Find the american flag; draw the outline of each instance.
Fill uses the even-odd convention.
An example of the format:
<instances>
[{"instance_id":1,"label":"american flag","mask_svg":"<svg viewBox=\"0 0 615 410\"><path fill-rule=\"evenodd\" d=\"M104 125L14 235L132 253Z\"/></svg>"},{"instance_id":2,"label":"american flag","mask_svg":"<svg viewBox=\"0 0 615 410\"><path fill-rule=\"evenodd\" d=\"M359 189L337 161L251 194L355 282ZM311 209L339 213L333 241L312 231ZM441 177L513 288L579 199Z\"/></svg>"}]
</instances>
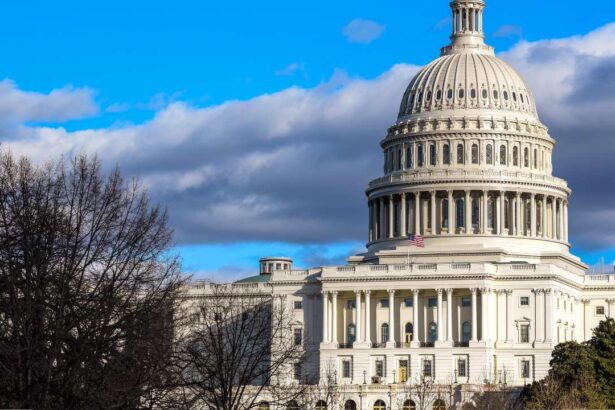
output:
<instances>
[{"instance_id":1,"label":"american flag","mask_svg":"<svg viewBox=\"0 0 615 410\"><path fill-rule=\"evenodd\" d=\"M408 243L409 241L409 245L419 247L424 248L424 240L423 236L419 235L410 235L409 238Z\"/></svg>"}]
</instances>

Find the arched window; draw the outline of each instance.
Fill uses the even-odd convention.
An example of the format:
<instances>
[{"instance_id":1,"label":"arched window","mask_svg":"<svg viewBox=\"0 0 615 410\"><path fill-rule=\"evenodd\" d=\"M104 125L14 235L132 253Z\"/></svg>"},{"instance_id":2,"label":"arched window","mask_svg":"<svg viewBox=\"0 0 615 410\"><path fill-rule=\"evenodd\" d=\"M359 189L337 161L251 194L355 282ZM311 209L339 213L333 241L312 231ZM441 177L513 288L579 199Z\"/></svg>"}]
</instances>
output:
<instances>
[{"instance_id":1,"label":"arched window","mask_svg":"<svg viewBox=\"0 0 615 410\"><path fill-rule=\"evenodd\" d=\"M507 102L508 98L508 93L505 89L505 91L503 91L503 96L505 101L506 100Z\"/></svg>"},{"instance_id":2,"label":"arched window","mask_svg":"<svg viewBox=\"0 0 615 410\"><path fill-rule=\"evenodd\" d=\"M356 340L356 328L355 324L352 323L348 325L347 332L347 342L350 343L354 343Z\"/></svg>"},{"instance_id":3,"label":"arched window","mask_svg":"<svg viewBox=\"0 0 615 410\"><path fill-rule=\"evenodd\" d=\"M512 231L510 221L510 214L509 210L510 208L510 204L508 199L504 199L504 208L502 211L504 218L505 228L509 230L510 233Z\"/></svg>"},{"instance_id":4,"label":"arched window","mask_svg":"<svg viewBox=\"0 0 615 410\"><path fill-rule=\"evenodd\" d=\"M417 161L418 163L418 167L423 167L424 165L424 149L422 144L419 144L417 153L418 155Z\"/></svg>"},{"instance_id":5,"label":"arched window","mask_svg":"<svg viewBox=\"0 0 615 410\"><path fill-rule=\"evenodd\" d=\"M476 99L476 91L475 89L471 89L470 94L470 95L472 99Z\"/></svg>"},{"instance_id":6,"label":"arched window","mask_svg":"<svg viewBox=\"0 0 615 410\"><path fill-rule=\"evenodd\" d=\"M524 165L526 168L529 167L530 162L529 161L529 149L526 147L524 150Z\"/></svg>"},{"instance_id":7,"label":"arched window","mask_svg":"<svg viewBox=\"0 0 615 410\"><path fill-rule=\"evenodd\" d=\"M472 224L474 228L478 228L479 226L480 212L479 204L479 200L477 199L473 199L472 202Z\"/></svg>"},{"instance_id":8,"label":"arched window","mask_svg":"<svg viewBox=\"0 0 615 410\"><path fill-rule=\"evenodd\" d=\"M537 169L538 167L538 154L537 149L534 149L534 169Z\"/></svg>"},{"instance_id":9,"label":"arched window","mask_svg":"<svg viewBox=\"0 0 615 410\"><path fill-rule=\"evenodd\" d=\"M383 343L387 343L389 340L389 327L388 323L383 323L381 326L381 342Z\"/></svg>"},{"instance_id":10,"label":"arched window","mask_svg":"<svg viewBox=\"0 0 615 410\"><path fill-rule=\"evenodd\" d=\"M319 400L316 404L316 410L327 410L327 405L325 401L323 400Z\"/></svg>"},{"instance_id":11,"label":"arched window","mask_svg":"<svg viewBox=\"0 0 615 410\"><path fill-rule=\"evenodd\" d=\"M415 402L409 399L403 403L403 405L402 410L416 410L416 406Z\"/></svg>"},{"instance_id":12,"label":"arched window","mask_svg":"<svg viewBox=\"0 0 615 410\"><path fill-rule=\"evenodd\" d=\"M429 324L428 331L428 338L430 343L435 343L437 340L437 327L436 323L432 322Z\"/></svg>"},{"instance_id":13,"label":"arched window","mask_svg":"<svg viewBox=\"0 0 615 410\"><path fill-rule=\"evenodd\" d=\"M513 164L514 166L518 166L519 164L519 151L517 146L513 147Z\"/></svg>"},{"instance_id":14,"label":"arched window","mask_svg":"<svg viewBox=\"0 0 615 410\"><path fill-rule=\"evenodd\" d=\"M409 169L413 167L413 151L412 146L411 146L407 148L406 153L406 168L410 168Z\"/></svg>"},{"instance_id":15,"label":"arched window","mask_svg":"<svg viewBox=\"0 0 615 410\"><path fill-rule=\"evenodd\" d=\"M386 410L386 404L385 402L381 400L377 400L374 404L373 410Z\"/></svg>"},{"instance_id":16,"label":"arched window","mask_svg":"<svg viewBox=\"0 0 615 410\"><path fill-rule=\"evenodd\" d=\"M507 163L507 155L506 157L507 152L506 147L505 145L501 145L500 148L500 165L506 165Z\"/></svg>"},{"instance_id":17,"label":"arched window","mask_svg":"<svg viewBox=\"0 0 615 410\"><path fill-rule=\"evenodd\" d=\"M464 322L462 326L462 341L466 343L470 341L471 339L471 333L472 331L470 322Z\"/></svg>"},{"instance_id":18,"label":"arched window","mask_svg":"<svg viewBox=\"0 0 615 410\"><path fill-rule=\"evenodd\" d=\"M406 343L410 343L412 341L413 337L413 324L409 322L405 324L405 341Z\"/></svg>"},{"instance_id":19,"label":"arched window","mask_svg":"<svg viewBox=\"0 0 615 410\"><path fill-rule=\"evenodd\" d=\"M457 163L460 164L464 164L464 147L461 143L457 145Z\"/></svg>"},{"instance_id":20,"label":"arched window","mask_svg":"<svg viewBox=\"0 0 615 410\"><path fill-rule=\"evenodd\" d=\"M457 228L461 228L465 226L465 220L464 222L465 217L464 208L464 200L460 198L456 200L456 226Z\"/></svg>"},{"instance_id":21,"label":"arched window","mask_svg":"<svg viewBox=\"0 0 615 410\"><path fill-rule=\"evenodd\" d=\"M260 402L258 406L258 410L269 410L270 408L269 403L265 402Z\"/></svg>"},{"instance_id":22,"label":"arched window","mask_svg":"<svg viewBox=\"0 0 615 410\"><path fill-rule=\"evenodd\" d=\"M430 164L431 166L435 166L436 164L436 148L434 144L430 145Z\"/></svg>"},{"instance_id":23,"label":"arched window","mask_svg":"<svg viewBox=\"0 0 615 410\"><path fill-rule=\"evenodd\" d=\"M493 147L490 143L486 148L486 160L487 164L493 165Z\"/></svg>"},{"instance_id":24,"label":"arched window","mask_svg":"<svg viewBox=\"0 0 615 410\"><path fill-rule=\"evenodd\" d=\"M440 220L442 221L442 229L448 229L449 227L448 214L449 214L448 209L449 204L448 203L448 199L443 199L441 203L441 216Z\"/></svg>"},{"instance_id":25,"label":"arched window","mask_svg":"<svg viewBox=\"0 0 615 410\"><path fill-rule=\"evenodd\" d=\"M495 201L491 198L489 199L488 200L488 228L494 229L495 225Z\"/></svg>"},{"instance_id":26,"label":"arched window","mask_svg":"<svg viewBox=\"0 0 615 410\"><path fill-rule=\"evenodd\" d=\"M450 165L450 148L449 144L444 144L443 147L443 163L447 165Z\"/></svg>"},{"instance_id":27,"label":"arched window","mask_svg":"<svg viewBox=\"0 0 615 410\"><path fill-rule=\"evenodd\" d=\"M401 170L402 168L402 151L403 150L399 149L397 151L397 170Z\"/></svg>"},{"instance_id":28,"label":"arched window","mask_svg":"<svg viewBox=\"0 0 615 410\"><path fill-rule=\"evenodd\" d=\"M357 407L356 403L352 400L348 400L345 402L344 409L345 410L356 410L357 408Z\"/></svg>"},{"instance_id":29,"label":"arched window","mask_svg":"<svg viewBox=\"0 0 615 410\"><path fill-rule=\"evenodd\" d=\"M446 404L443 399L438 399L434 402L433 406L433 410L446 410Z\"/></svg>"},{"instance_id":30,"label":"arched window","mask_svg":"<svg viewBox=\"0 0 615 410\"><path fill-rule=\"evenodd\" d=\"M478 164L479 162L479 148L477 144L473 144L472 147L471 155L472 157L472 164Z\"/></svg>"},{"instance_id":31,"label":"arched window","mask_svg":"<svg viewBox=\"0 0 615 410\"><path fill-rule=\"evenodd\" d=\"M292 400L288 402L286 408L288 410L299 410L299 406L297 402L298 401Z\"/></svg>"}]
</instances>

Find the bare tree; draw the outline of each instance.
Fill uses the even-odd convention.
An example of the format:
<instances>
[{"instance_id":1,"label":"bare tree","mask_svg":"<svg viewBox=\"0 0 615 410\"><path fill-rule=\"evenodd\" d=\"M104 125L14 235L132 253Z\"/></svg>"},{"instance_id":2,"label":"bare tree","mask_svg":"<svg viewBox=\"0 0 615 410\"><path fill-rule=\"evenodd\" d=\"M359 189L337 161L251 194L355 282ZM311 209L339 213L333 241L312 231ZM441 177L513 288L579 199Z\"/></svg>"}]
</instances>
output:
<instances>
[{"instance_id":1,"label":"bare tree","mask_svg":"<svg viewBox=\"0 0 615 410\"><path fill-rule=\"evenodd\" d=\"M429 410L432 408L433 404L438 397L438 386L436 385L431 377L421 377L412 387L416 401L417 410Z\"/></svg>"},{"instance_id":2,"label":"bare tree","mask_svg":"<svg viewBox=\"0 0 615 410\"><path fill-rule=\"evenodd\" d=\"M35 166L26 158L15 160L10 153L0 153L0 407L49 409L92 408L127 408L159 406L169 398L174 385L171 343L175 323L174 302L184 282L179 272L177 260L167 252L173 233L168 227L166 211L150 204L147 193L136 183L125 183L117 169L104 178L97 160L81 156L68 163L62 159L42 167Z\"/></svg>"},{"instance_id":3,"label":"bare tree","mask_svg":"<svg viewBox=\"0 0 615 410\"><path fill-rule=\"evenodd\" d=\"M180 343L179 354L184 362L183 378L190 406L205 406L212 409L229 410L251 409L257 407L261 400L267 400L271 405L283 404L301 395L301 391L293 381L295 366L301 366L304 361L305 352L302 345L293 339L293 316L285 298L272 295L271 291L254 290L259 286L241 285L215 285L211 284L208 292L187 308L191 311L192 323L188 326ZM289 385L289 389L276 389L277 394L272 395L269 388L273 384Z\"/></svg>"}]
</instances>

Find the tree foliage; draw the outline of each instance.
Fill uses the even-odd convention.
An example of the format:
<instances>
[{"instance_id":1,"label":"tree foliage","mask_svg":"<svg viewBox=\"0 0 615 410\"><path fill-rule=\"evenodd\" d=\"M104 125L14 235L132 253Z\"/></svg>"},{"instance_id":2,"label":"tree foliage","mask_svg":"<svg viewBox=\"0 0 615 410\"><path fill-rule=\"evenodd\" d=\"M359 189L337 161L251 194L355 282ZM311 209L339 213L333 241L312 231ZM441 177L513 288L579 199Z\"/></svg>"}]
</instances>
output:
<instances>
[{"instance_id":1,"label":"tree foliage","mask_svg":"<svg viewBox=\"0 0 615 410\"><path fill-rule=\"evenodd\" d=\"M168 398L173 380L168 372L174 323L173 304L183 284L176 258L167 254L173 231L168 227L166 210L151 205L147 193L136 183L126 183L117 169L105 177L97 160L81 156L69 162L61 160L40 167L25 158L15 160L9 152L0 154L0 407L49 409L104 408L131 408L159 406Z\"/></svg>"}]
</instances>

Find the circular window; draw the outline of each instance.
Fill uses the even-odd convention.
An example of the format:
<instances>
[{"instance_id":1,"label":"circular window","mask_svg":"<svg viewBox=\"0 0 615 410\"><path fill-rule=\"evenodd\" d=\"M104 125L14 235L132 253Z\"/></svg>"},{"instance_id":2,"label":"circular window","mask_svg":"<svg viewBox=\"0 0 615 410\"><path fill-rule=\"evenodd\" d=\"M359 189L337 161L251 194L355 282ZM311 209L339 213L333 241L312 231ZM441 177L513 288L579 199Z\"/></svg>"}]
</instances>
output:
<instances>
[{"instance_id":1,"label":"circular window","mask_svg":"<svg viewBox=\"0 0 615 410\"><path fill-rule=\"evenodd\" d=\"M470 93L471 98L474 99L476 98L476 90L474 89L472 89Z\"/></svg>"},{"instance_id":2,"label":"circular window","mask_svg":"<svg viewBox=\"0 0 615 410\"><path fill-rule=\"evenodd\" d=\"M488 93L487 89L483 89L482 92L482 97L483 99L487 99L488 97Z\"/></svg>"}]
</instances>

